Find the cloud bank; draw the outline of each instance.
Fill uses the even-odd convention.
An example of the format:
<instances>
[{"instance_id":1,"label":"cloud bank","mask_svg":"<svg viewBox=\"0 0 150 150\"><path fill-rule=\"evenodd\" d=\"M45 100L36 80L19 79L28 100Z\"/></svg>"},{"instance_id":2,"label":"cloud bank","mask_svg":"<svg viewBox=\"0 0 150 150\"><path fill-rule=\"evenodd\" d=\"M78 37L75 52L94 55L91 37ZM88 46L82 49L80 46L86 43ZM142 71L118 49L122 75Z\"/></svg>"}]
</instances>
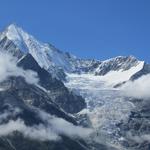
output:
<instances>
[{"instance_id":1,"label":"cloud bank","mask_svg":"<svg viewBox=\"0 0 150 150\"><path fill-rule=\"evenodd\" d=\"M14 131L17 131L23 134L24 136L25 137L36 140L43 141L56 141L61 139L61 135L65 135L72 138L85 138L89 136L93 130L77 126L75 126L61 118L58 118L54 116L52 116L40 110L37 111L39 112L37 112L39 116L44 122L44 124L35 125L31 126L27 126L23 120L19 118L16 120L9 120L9 122L5 123L0 125L0 136L6 136L12 134L13 134ZM1 115L0 116L0 123L2 123L2 119L3 120L7 118L10 117L10 113L11 112L7 111ZM15 112L14 110L13 116L14 116L19 113L18 109L14 108Z\"/></svg>"},{"instance_id":2,"label":"cloud bank","mask_svg":"<svg viewBox=\"0 0 150 150\"><path fill-rule=\"evenodd\" d=\"M149 142L150 142L150 134L134 135L130 132L127 132L126 136L128 137L126 138L134 141L138 143L142 143L146 141Z\"/></svg>"},{"instance_id":3,"label":"cloud bank","mask_svg":"<svg viewBox=\"0 0 150 150\"><path fill-rule=\"evenodd\" d=\"M85 138L89 136L92 132L92 129L86 128L84 128L80 126L76 126L69 122L61 118L60 118L53 116L50 115L43 111L40 111L39 114L40 118L42 118L42 120L52 128L54 132L60 135L63 135L61 134L74 138Z\"/></svg>"},{"instance_id":4,"label":"cloud bank","mask_svg":"<svg viewBox=\"0 0 150 150\"><path fill-rule=\"evenodd\" d=\"M25 78L26 82L28 82L30 84L37 84L38 82L38 78L37 73L30 70L26 70L26 71L21 68L17 66L17 60L9 54L8 53L4 53L0 52L0 82L4 81L6 79L11 76L21 76Z\"/></svg>"},{"instance_id":5,"label":"cloud bank","mask_svg":"<svg viewBox=\"0 0 150 150\"><path fill-rule=\"evenodd\" d=\"M26 126L23 120L19 119L15 121L14 120L10 120L7 124L4 124L0 125L0 136L5 136L11 134L15 131L21 132L25 137L33 139L42 141L49 140L53 141L54 140L58 140L59 138L59 136L55 133L53 132L51 128L46 127L43 125L42 124L33 126L32 127L28 126Z\"/></svg>"},{"instance_id":6,"label":"cloud bank","mask_svg":"<svg viewBox=\"0 0 150 150\"><path fill-rule=\"evenodd\" d=\"M134 81L130 81L125 84L121 87L121 90L123 90L123 93L127 96L136 98L141 99L149 99L150 97L150 75L145 75L140 78Z\"/></svg>"}]
</instances>

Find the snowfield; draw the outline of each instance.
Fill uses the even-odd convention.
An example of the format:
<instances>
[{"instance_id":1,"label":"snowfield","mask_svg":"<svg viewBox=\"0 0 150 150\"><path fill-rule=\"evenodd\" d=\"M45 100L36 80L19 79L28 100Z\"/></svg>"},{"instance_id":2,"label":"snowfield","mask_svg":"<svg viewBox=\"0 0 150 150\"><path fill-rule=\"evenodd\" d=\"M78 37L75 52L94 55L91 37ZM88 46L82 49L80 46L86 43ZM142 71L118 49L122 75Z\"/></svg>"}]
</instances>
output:
<instances>
[{"instance_id":1,"label":"snowfield","mask_svg":"<svg viewBox=\"0 0 150 150\"><path fill-rule=\"evenodd\" d=\"M101 80L106 82L106 84L114 86L115 85L119 83L121 83L125 81L128 81L132 75L133 75L142 69L144 65L144 61L139 61L137 66L134 66L132 67L128 70L124 70L122 69L118 71L111 71L106 74L107 75L101 76L100 77Z\"/></svg>"}]
</instances>

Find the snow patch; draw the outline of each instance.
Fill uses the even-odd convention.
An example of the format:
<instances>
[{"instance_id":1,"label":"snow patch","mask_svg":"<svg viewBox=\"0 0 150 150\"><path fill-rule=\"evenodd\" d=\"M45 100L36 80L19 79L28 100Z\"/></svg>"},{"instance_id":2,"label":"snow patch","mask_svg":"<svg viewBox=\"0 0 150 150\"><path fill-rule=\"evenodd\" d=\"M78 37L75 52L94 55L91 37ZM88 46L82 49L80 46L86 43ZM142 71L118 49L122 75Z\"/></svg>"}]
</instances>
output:
<instances>
[{"instance_id":1,"label":"snow patch","mask_svg":"<svg viewBox=\"0 0 150 150\"><path fill-rule=\"evenodd\" d=\"M125 81L128 81L131 77L133 75L142 69L144 65L144 61L139 61L138 65L136 66L131 67L129 70L123 70L115 71L111 71L105 75L104 76L100 76L101 80L104 81L109 85L113 86L119 83L121 83Z\"/></svg>"}]
</instances>

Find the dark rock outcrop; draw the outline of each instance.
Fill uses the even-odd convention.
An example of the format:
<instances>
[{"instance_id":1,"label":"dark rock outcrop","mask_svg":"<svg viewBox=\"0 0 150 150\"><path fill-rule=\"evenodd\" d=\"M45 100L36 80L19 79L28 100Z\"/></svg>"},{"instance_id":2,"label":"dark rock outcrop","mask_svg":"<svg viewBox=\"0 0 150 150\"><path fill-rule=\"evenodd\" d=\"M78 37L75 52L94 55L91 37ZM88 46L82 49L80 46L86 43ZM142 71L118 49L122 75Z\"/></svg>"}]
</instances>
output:
<instances>
[{"instance_id":1,"label":"dark rock outcrop","mask_svg":"<svg viewBox=\"0 0 150 150\"><path fill-rule=\"evenodd\" d=\"M150 74L150 65L146 63L144 63L144 65L142 69L133 75L130 79L132 81L133 81L139 78L144 75Z\"/></svg>"},{"instance_id":2,"label":"dark rock outcrop","mask_svg":"<svg viewBox=\"0 0 150 150\"><path fill-rule=\"evenodd\" d=\"M0 122L0 124L6 123L10 120L17 120L18 118L23 120L26 125L31 126L32 126L44 123L41 119L37 113L38 110L42 110L46 112L51 115L53 115L57 117L62 118L71 123L77 126L77 122L73 118L63 111L61 109L57 104L52 101L47 93L36 86L35 85L31 85L25 82L25 80L21 77L10 77L10 78L4 81L0 86L6 89L4 91L0 91L0 114L3 114L5 112L9 112L10 116ZM12 134L7 136L2 136L0 139L0 148L4 150L12 150L16 149L23 150L35 149L36 150L53 150L57 149L66 150L84 150L88 148L86 144L83 140L73 139L69 137L61 135L62 140L58 141L40 141L24 137L20 132L17 131ZM19 108L21 111L14 115L10 112L14 110L14 108Z\"/></svg>"},{"instance_id":3,"label":"dark rock outcrop","mask_svg":"<svg viewBox=\"0 0 150 150\"><path fill-rule=\"evenodd\" d=\"M18 67L19 66L26 70L29 69L34 71L37 72L39 79L39 84L47 90L51 99L55 102L62 108L67 112L72 113L76 113L80 111L87 106L84 100L81 96L78 96L68 90L61 81L56 79L57 78L53 78L51 74L44 69L39 66L38 64L30 54L28 54L22 58L18 63Z\"/></svg>"}]
</instances>

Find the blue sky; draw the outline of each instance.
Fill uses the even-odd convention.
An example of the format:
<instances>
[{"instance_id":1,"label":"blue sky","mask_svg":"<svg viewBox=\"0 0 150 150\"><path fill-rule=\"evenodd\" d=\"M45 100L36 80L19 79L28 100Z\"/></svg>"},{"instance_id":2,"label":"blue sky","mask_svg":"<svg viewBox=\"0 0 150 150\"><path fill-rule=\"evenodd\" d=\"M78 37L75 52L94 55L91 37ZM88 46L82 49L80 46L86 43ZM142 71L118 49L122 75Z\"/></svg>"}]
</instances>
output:
<instances>
[{"instance_id":1,"label":"blue sky","mask_svg":"<svg viewBox=\"0 0 150 150\"><path fill-rule=\"evenodd\" d=\"M0 9L0 28L1 30L10 23L14 22L33 35L38 39L44 42L50 42L58 48L65 51L68 51L80 57L101 59L102 60L119 55L133 55L143 60L150 62L150 0L1 0Z\"/></svg>"}]
</instances>

